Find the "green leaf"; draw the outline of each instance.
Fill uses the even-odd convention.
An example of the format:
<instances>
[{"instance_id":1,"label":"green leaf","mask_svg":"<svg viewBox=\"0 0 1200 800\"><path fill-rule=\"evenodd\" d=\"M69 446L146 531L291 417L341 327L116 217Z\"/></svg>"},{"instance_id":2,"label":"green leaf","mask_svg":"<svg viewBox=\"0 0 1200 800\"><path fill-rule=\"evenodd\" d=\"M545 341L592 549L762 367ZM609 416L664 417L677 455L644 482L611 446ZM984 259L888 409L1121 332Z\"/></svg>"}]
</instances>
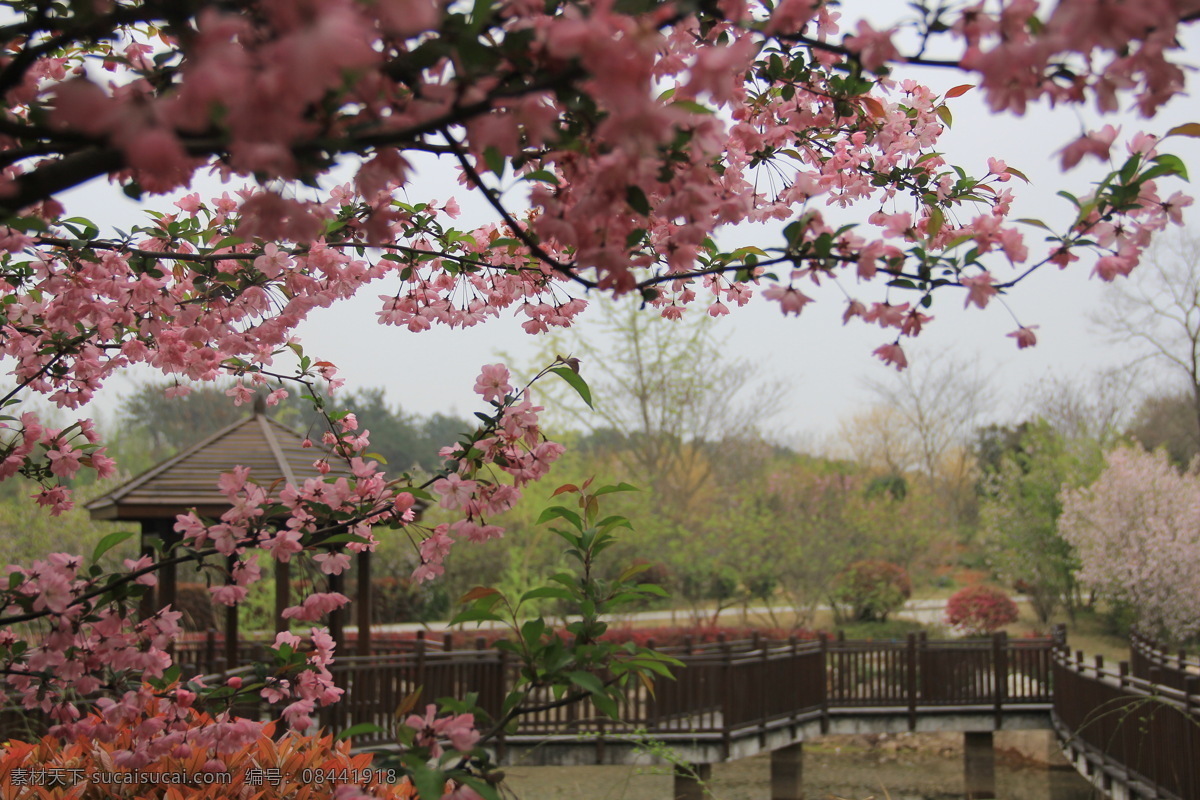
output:
<instances>
[{"instance_id":1,"label":"green leaf","mask_svg":"<svg viewBox=\"0 0 1200 800\"><path fill-rule=\"evenodd\" d=\"M574 684L594 695L603 695L605 687L600 679L592 673L580 671L571 671L566 673L566 677Z\"/></svg>"},{"instance_id":2,"label":"green leaf","mask_svg":"<svg viewBox=\"0 0 1200 800\"><path fill-rule=\"evenodd\" d=\"M369 733L386 733L387 729L371 723L359 723L341 732L335 737L335 741L340 741L351 737Z\"/></svg>"},{"instance_id":3,"label":"green leaf","mask_svg":"<svg viewBox=\"0 0 1200 800\"><path fill-rule=\"evenodd\" d=\"M598 710L615 720L619 718L620 714L618 705L612 698L604 694L593 694L591 700Z\"/></svg>"},{"instance_id":4,"label":"green leaf","mask_svg":"<svg viewBox=\"0 0 1200 800\"><path fill-rule=\"evenodd\" d=\"M469 787L484 800L501 800L501 796L497 787L489 783L485 780L479 777L467 775L455 775L458 780Z\"/></svg>"},{"instance_id":5,"label":"green leaf","mask_svg":"<svg viewBox=\"0 0 1200 800\"><path fill-rule=\"evenodd\" d=\"M498 178L503 176L505 165L505 158L497 148L490 146L484 150L483 156L485 164ZM477 0L477 5L481 2L486 2L486 0Z\"/></svg>"},{"instance_id":6,"label":"green leaf","mask_svg":"<svg viewBox=\"0 0 1200 800\"><path fill-rule=\"evenodd\" d=\"M625 482L622 482L614 486L612 485L607 485L598 489L594 493L595 496L599 496L614 492L639 491L641 490L637 487Z\"/></svg>"},{"instance_id":7,"label":"green leaf","mask_svg":"<svg viewBox=\"0 0 1200 800\"><path fill-rule=\"evenodd\" d=\"M769 253L756 246L745 246L733 251L730 255L735 259L740 260L745 258L749 254L758 255L764 257L769 257Z\"/></svg>"},{"instance_id":8,"label":"green leaf","mask_svg":"<svg viewBox=\"0 0 1200 800\"><path fill-rule=\"evenodd\" d=\"M623 527L632 530L632 525L626 517L618 515L611 515L600 522L595 526L599 529L606 532L615 527Z\"/></svg>"},{"instance_id":9,"label":"green leaf","mask_svg":"<svg viewBox=\"0 0 1200 800\"><path fill-rule=\"evenodd\" d=\"M522 176L525 181L539 181L555 185L559 185L559 180L555 174L548 170L543 169L530 172Z\"/></svg>"},{"instance_id":10,"label":"green leaf","mask_svg":"<svg viewBox=\"0 0 1200 800\"><path fill-rule=\"evenodd\" d=\"M588 407L594 409L590 389L582 377L576 372L568 367L557 367L549 371L557 375L567 382L578 394Z\"/></svg>"},{"instance_id":11,"label":"green leaf","mask_svg":"<svg viewBox=\"0 0 1200 800\"><path fill-rule=\"evenodd\" d=\"M1032 182L1023 172L1015 168L1006 165L1006 172L1019 178L1027 184L1031 184Z\"/></svg>"},{"instance_id":12,"label":"green leaf","mask_svg":"<svg viewBox=\"0 0 1200 800\"><path fill-rule=\"evenodd\" d=\"M486 21L491 18L492 6L491 0L475 0L472 10L469 28L474 33L481 31Z\"/></svg>"},{"instance_id":13,"label":"green leaf","mask_svg":"<svg viewBox=\"0 0 1200 800\"><path fill-rule=\"evenodd\" d=\"M1152 159L1156 166L1139 177L1143 180L1165 174L1175 174L1185 181L1189 180L1186 168L1183 161L1179 157L1172 154L1163 154Z\"/></svg>"},{"instance_id":14,"label":"green leaf","mask_svg":"<svg viewBox=\"0 0 1200 800\"><path fill-rule=\"evenodd\" d=\"M571 601L574 597L573 593L564 588L548 586L543 586L528 591L521 596L520 602L523 603L528 600L546 598L550 598Z\"/></svg>"},{"instance_id":15,"label":"green leaf","mask_svg":"<svg viewBox=\"0 0 1200 800\"><path fill-rule=\"evenodd\" d=\"M645 193L639 186L633 185L626 186L626 198L629 205L636 211L644 216L649 216L651 212L650 204Z\"/></svg>"},{"instance_id":16,"label":"green leaf","mask_svg":"<svg viewBox=\"0 0 1200 800\"><path fill-rule=\"evenodd\" d=\"M136 534L136 532L130 531L122 531L109 534L103 537L94 550L92 557L92 562L96 563L107 551Z\"/></svg>"},{"instance_id":17,"label":"green leaf","mask_svg":"<svg viewBox=\"0 0 1200 800\"><path fill-rule=\"evenodd\" d=\"M431 769L426 764L417 763L411 765L410 778L417 790L417 797L424 798L440 798L444 791L446 783L445 777L441 772Z\"/></svg>"},{"instance_id":18,"label":"green leaf","mask_svg":"<svg viewBox=\"0 0 1200 800\"><path fill-rule=\"evenodd\" d=\"M583 522L581 518L578 514L571 510L561 506L556 506L544 509L542 513L539 517L536 524L543 524L551 520L560 518L566 520L575 526L578 530L583 530Z\"/></svg>"},{"instance_id":19,"label":"green leaf","mask_svg":"<svg viewBox=\"0 0 1200 800\"><path fill-rule=\"evenodd\" d=\"M502 705L501 713L501 717L506 716L512 709L517 707L527 696L526 692L514 690L507 695Z\"/></svg>"},{"instance_id":20,"label":"green leaf","mask_svg":"<svg viewBox=\"0 0 1200 800\"><path fill-rule=\"evenodd\" d=\"M447 625L452 626L464 623L471 622L505 622L504 618L497 614L486 611L471 608L458 613Z\"/></svg>"},{"instance_id":21,"label":"green leaf","mask_svg":"<svg viewBox=\"0 0 1200 800\"><path fill-rule=\"evenodd\" d=\"M929 221L927 225L927 232L930 239L935 238L941 230L945 221L944 213L940 207L935 207L931 209L929 216Z\"/></svg>"},{"instance_id":22,"label":"green leaf","mask_svg":"<svg viewBox=\"0 0 1200 800\"><path fill-rule=\"evenodd\" d=\"M522 639L526 642L527 646L532 647L539 643L546 629L545 621L539 617L526 622L522 627L521 632Z\"/></svg>"},{"instance_id":23,"label":"green leaf","mask_svg":"<svg viewBox=\"0 0 1200 800\"><path fill-rule=\"evenodd\" d=\"M949 108L949 107L942 105L935 108L935 114L943 121L948 128L952 127L953 123L953 116Z\"/></svg>"},{"instance_id":24,"label":"green leaf","mask_svg":"<svg viewBox=\"0 0 1200 800\"><path fill-rule=\"evenodd\" d=\"M651 568L653 566L648 562L630 564L620 574L617 579L617 583L622 583L643 572Z\"/></svg>"},{"instance_id":25,"label":"green leaf","mask_svg":"<svg viewBox=\"0 0 1200 800\"><path fill-rule=\"evenodd\" d=\"M671 105L688 111L693 113L712 116L715 112L712 108L691 100L675 100Z\"/></svg>"}]
</instances>

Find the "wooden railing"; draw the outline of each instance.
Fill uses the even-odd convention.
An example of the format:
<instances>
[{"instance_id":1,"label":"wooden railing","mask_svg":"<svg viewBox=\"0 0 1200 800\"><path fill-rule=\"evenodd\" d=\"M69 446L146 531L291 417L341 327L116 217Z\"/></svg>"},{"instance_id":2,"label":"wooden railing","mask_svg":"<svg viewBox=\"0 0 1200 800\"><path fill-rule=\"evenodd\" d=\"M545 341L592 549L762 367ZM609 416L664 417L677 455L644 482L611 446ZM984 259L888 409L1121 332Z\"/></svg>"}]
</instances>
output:
<instances>
[{"instance_id":1,"label":"wooden railing","mask_svg":"<svg viewBox=\"0 0 1200 800\"><path fill-rule=\"evenodd\" d=\"M1072 658L1065 649L1056 652L1054 675L1054 721L1066 748L1087 762L1086 773L1097 776L1103 788L1117 783L1127 788L1129 797L1188 799L1200 798L1200 675L1179 673L1180 689L1135 675L1129 662L1121 662L1116 670L1106 667L1101 656L1088 664L1080 651ZM1140 668L1172 681L1164 662L1152 667L1156 654L1145 650Z\"/></svg>"},{"instance_id":2,"label":"wooden railing","mask_svg":"<svg viewBox=\"0 0 1200 800\"><path fill-rule=\"evenodd\" d=\"M1002 635L982 640L932 641L916 635L902 641L861 641L833 640L772 642L750 640L687 648L664 648L685 663L672 680L657 680L653 694L635 686L626 692L619 723L600 714L587 699L522 715L519 731L521 739L630 734L638 730L666 740L685 738L724 741L811 719L826 719L835 714L907 712L911 729L921 714L963 712L1002 714L1009 707L1048 707L1052 699L1052 652L1060 643L1052 638L1010 640ZM467 691L479 692L479 705L494 716L518 675L518 666L503 653L486 648L446 651L427 649L419 642L414 649L389 655L338 659L331 668L346 693L342 702L325 711L320 723L339 729L365 721L389 727L399 701L421 686L420 707L441 697L463 697ZM546 690L525 699L526 706L551 705L552 695ZM356 746L385 744L388 736L356 737Z\"/></svg>"},{"instance_id":3,"label":"wooden railing","mask_svg":"<svg viewBox=\"0 0 1200 800\"><path fill-rule=\"evenodd\" d=\"M1171 653L1152 639L1134 632L1131 636L1131 651L1130 668L1132 676L1184 692L1187 679L1200 674L1200 660L1181 651Z\"/></svg>"}]
</instances>

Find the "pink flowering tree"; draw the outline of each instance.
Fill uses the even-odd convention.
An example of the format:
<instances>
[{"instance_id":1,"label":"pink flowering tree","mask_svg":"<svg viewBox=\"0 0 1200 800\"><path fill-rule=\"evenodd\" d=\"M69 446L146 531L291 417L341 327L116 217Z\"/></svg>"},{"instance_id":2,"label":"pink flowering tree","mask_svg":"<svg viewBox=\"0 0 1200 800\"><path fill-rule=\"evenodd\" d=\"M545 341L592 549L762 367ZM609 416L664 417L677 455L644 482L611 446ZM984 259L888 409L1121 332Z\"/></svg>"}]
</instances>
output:
<instances>
[{"instance_id":1,"label":"pink flowering tree","mask_svg":"<svg viewBox=\"0 0 1200 800\"><path fill-rule=\"evenodd\" d=\"M1113 172L1085 192L1065 195L1074 212L1063 230L1009 220L1014 187L1025 176L995 158L983 165L949 165L938 150L955 98L976 87L994 111L1021 114L1030 102L1093 104L1102 113L1128 98L1148 117L1185 87L1177 34L1197 13L1191 0L1065 0L1044 8L1033 0L994 0L969 6L919 3L912 20L843 22L840 5L822 0L719 0L701 7L664 0L11 0L0 25L0 343L16 387L1 397L0 479L20 474L41 484L37 498L52 514L72 504L67 482L86 471L109 476L115 468L87 420L49 428L21 405L40 394L64 409L79 409L111 375L141 363L182 381L236 375L235 402L266 384L269 403L316 382L338 383L334 363L305 353L292 332L308 315L371 286L380 295L379 323L418 332L434 326L468 327L510 310L531 334L572 324L589 296L637 294L652 314L722 316L759 293L786 314L802 314L815 283L840 282L847 296L845 319L876 325L884 332L876 355L899 368L907 364L902 342L925 327L934 298L956 290L961 301L980 307L1044 267L1078 263L1107 280L1129 273L1153 236L1191 202L1168 183L1186 171L1166 149L1171 136L1197 136L1200 125L1119 137L1111 126L1063 143L1065 169L1086 158L1110 161ZM541 436L537 408L500 366L486 367L475 388L485 402L481 428L445 451L445 468L424 485L385 473L365 456L369 432L329 408L325 441L352 476L266 488L236 469L221 482L232 508L219 519L181 517L183 543L106 576L91 560L55 554L32 565L11 567L0 628L1 691L53 715L66 735L95 735L66 684L119 695L113 720L132 712L139 698L119 692L135 676L164 680L171 675L166 647L177 630L177 611L135 621L131 608L163 562L205 559L227 575L214 592L219 602L236 602L258 575L253 556L314 559L334 546L372 548L376 530L397 529L414 543L416 578L435 579L455 543L493 539L502 533L491 520L541 477L562 448ZM301 672L284 685L259 689L286 704L285 718L299 726L337 694L323 669L331 655L318 631L312 652L300 655L288 640L276 643L280 658ZM63 192L98 178L150 203L149 222L105 232L64 205ZM493 209L496 221L479 227L457 228L455 200L409 197L415 165L435 161ZM719 244L719 232L742 222L780 222L777 241L729 250ZM905 62L962 73L964 82L942 95L903 76ZM291 618L314 622L347 599L334 592L316 593L288 612ZM458 515L457 521L426 530L412 523L412 507L423 496ZM835 225L824 206L861 208L860 224ZM556 363L550 369L586 395L577 363ZM334 552L315 563L329 576L346 569L346 554ZM1036 342L1033 324L1020 324L1011 334L1020 348ZM231 184L201 195L197 175L213 175ZM166 734L147 726L143 759ZM174 695L180 706L211 696Z\"/></svg>"},{"instance_id":2,"label":"pink flowering tree","mask_svg":"<svg viewBox=\"0 0 1200 800\"><path fill-rule=\"evenodd\" d=\"M1080 564L1079 581L1094 588L1111 601L1128 604L1134 612L1137 626L1146 634L1180 642L1200 632L1200 477L1193 472L1179 473L1162 450L1151 454L1137 447L1121 447L1108 454L1106 468L1090 487L1063 491L1059 532L1076 549Z\"/></svg>"}]
</instances>

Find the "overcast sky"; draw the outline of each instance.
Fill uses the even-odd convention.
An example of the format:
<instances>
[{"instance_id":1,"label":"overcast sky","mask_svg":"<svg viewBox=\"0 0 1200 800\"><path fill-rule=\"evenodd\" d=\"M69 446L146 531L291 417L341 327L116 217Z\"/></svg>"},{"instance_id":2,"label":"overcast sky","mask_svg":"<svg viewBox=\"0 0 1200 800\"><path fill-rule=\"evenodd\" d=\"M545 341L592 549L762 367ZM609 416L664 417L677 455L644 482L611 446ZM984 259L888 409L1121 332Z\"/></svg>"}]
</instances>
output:
<instances>
[{"instance_id":1,"label":"overcast sky","mask_svg":"<svg viewBox=\"0 0 1200 800\"><path fill-rule=\"evenodd\" d=\"M1023 325L1038 325L1038 346L1020 351L1006 334L1018 326L1003 304L963 311L963 293L950 290L935 299L933 322L915 343L905 345L913 359L944 349L963 359L976 360L995 376L997 418L1013 420L1025 412L1024 399L1031 383L1051 375L1080 376L1129 361L1130 350L1111 346L1087 316L1098 308L1106 285L1090 276L1091 264L1084 260L1061 272L1051 269L1032 276L1004 299ZM481 365L494 362L500 352L513 354L518 362L529 361L539 345L511 314L469 330L436 330L418 334L375 324L381 290L368 287L355 299L314 315L299 331L308 353L336 362L350 387L383 386L391 401L414 413L453 412L467 416L478 407L471 387ZM806 292L818 299L799 317L782 317L776 305L757 301L720 321L720 332L728 358L764 363L763 373L791 384L789 399L771 424L786 438L809 442L836 429L838 420L872 402L863 380L886 380L889 369L870 354L891 338L875 326L840 324L845 301L834 286ZM955 124L939 144L949 161L983 176L988 156L1000 157L1032 178L1030 187L1013 180L1018 197L1012 217L1039 217L1059 231L1071 217L1069 204L1053 195L1059 188L1085 195L1099 171L1087 163L1064 176L1057 170L1058 150L1085 129L1109 122L1121 125L1125 136L1140 128L1160 135L1176 124L1198 121L1192 101L1179 99L1151 122L1131 116L1103 119L1077 109L1034 109L1023 118L988 114L977 91L951 101ZM128 226L139 218L139 208L101 180L66 197L68 209L105 223ZM435 164L423 168L409 195L416 200L458 198L464 209L463 226L494 221L489 209L471 199L455 182L449 163L442 170ZM958 72L897 69L896 77L915 77L939 92L970 80ZM154 374L142 371L113 379L97 401L102 413L109 413L138 380ZM771 246L782 242L777 229L757 227L741 229L724 240ZM1168 148L1200 171L1200 150L1195 139L1174 139ZM1039 253L1037 230L1027 229L1031 255ZM170 208L167 199L150 198L149 208ZM861 221L878 207L863 206L854 212ZM1164 196L1184 186L1163 182ZM590 330L586 312L579 325Z\"/></svg>"}]
</instances>

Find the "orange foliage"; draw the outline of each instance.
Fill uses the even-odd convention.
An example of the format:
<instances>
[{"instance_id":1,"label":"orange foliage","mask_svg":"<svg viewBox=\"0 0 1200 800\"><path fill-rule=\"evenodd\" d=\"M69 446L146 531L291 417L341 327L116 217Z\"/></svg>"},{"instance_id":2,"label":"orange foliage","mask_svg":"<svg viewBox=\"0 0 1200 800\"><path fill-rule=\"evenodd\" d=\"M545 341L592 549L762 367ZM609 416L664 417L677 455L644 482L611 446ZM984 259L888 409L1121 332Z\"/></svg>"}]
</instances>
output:
<instances>
[{"instance_id":1,"label":"orange foliage","mask_svg":"<svg viewBox=\"0 0 1200 800\"><path fill-rule=\"evenodd\" d=\"M221 757L226 773L205 773L204 767L211 754L199 750L184 758L166 756L138 770L114 766L113 754L131 747L133 733L124 729L112 740L64 742L49 735L34 743L10 741L0 745L0 800L285 800L332 800L339 787L354 783L368 796L382 800L411 800L417 795L406 778L398 782L389 772L373 770L371 753L351 755L349 741L334 742L332 736L302 736L291 732L275 742L273 722L254 743ZM212 722L209 716L198 714L191 720L196 727Z\"/></svg>"}]
</instances>

